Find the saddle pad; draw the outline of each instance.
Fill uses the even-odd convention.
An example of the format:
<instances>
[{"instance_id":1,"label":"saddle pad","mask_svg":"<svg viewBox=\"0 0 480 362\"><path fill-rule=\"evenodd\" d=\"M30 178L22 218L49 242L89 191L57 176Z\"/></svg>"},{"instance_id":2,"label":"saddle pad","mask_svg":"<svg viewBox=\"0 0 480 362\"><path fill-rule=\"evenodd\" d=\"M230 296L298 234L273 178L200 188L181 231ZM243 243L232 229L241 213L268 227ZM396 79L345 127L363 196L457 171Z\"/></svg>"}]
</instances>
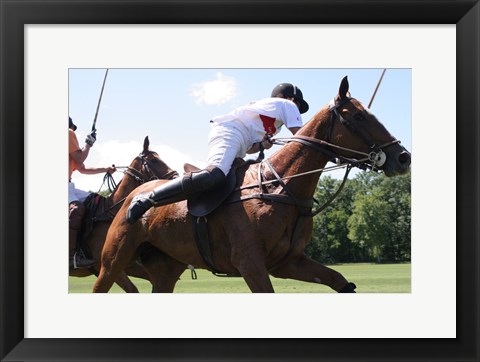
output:
<instances>
[{"instance_id":1,"label":"saddle pad","mask_svg":"<svg viewBox=\"0 0 480 362\"><path fill-rule=\"evenodd\" d=\"M236 183L236 171L239 165L243 164L245 162L241 159L237 159L232 166L230 171L227 176L226 181L223 185L215 189L203 193L194 198L190 198L187 204L189 213L196 217L203 217L208 215L222 204L234 190Z\"/></svg>"}]
</instances>

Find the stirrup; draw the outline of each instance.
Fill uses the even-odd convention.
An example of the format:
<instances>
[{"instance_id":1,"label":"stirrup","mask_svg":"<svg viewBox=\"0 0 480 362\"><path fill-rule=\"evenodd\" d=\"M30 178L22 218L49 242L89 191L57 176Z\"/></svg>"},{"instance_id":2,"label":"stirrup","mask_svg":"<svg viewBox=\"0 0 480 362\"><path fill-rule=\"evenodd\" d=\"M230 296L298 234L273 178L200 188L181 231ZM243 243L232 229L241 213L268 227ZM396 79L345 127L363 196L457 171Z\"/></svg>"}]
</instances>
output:
<instances>
[{"instance_id":1,"label":"stirrup","mask_svg":"<svg viewBox=\"0 0 480 362\"><path fill-rule=\"evenodd\" d=\"M78 269L76 257L78 256L76 255L81 255L77 252L79 251L76 251L73 256L73 268L74 270Z\"/></svg>"},{"instance_id":2,"label":"stirrup","mask_svg":"<svg viewBox=\"0 0 480 362\"><path fill-rule=\"evenodd\" d=\"M89 268L87 267L78 267L77 261L76 259L78 255L81 260L82 256L84 259L87 259L85 255L81 249L80 251L76 251L73 256L73 270L75 270L85 268ZM92 262L94 262L93 260Z\"/></svg>"}]
</instances>

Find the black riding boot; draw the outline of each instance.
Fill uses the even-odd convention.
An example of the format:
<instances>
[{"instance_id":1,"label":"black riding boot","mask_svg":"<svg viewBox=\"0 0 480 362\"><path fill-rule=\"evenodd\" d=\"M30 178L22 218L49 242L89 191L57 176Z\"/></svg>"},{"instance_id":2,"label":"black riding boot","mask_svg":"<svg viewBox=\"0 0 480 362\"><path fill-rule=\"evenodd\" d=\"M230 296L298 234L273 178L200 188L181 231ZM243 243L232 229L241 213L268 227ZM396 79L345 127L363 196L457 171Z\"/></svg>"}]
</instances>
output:
<instances>
[{"instance_id":1,"label":"black riding boot","mask_svg":"<svg viewBox=\"0 0 480 362\"><path fill-rule=\"evenodd\" d=\"M127 213L126 219L131 224L138 220L145 212L153 206L158 206L170 204L184 200L194 195L211 189L223 183L226 178L223 172L218 167L210 166L203 170L187 174L182 177L167 182L154 189L151 193L135 196L132 201Z\"/></svg>"}]
</instances>

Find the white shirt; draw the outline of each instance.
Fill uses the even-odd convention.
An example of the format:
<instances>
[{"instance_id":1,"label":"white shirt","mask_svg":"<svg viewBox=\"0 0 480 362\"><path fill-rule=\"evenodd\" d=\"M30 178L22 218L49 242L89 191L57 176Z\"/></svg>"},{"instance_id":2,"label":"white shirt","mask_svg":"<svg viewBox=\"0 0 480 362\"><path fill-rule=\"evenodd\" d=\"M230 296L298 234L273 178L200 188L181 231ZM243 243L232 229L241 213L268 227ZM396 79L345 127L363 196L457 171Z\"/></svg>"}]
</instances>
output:
<instances>
[{"instance_id":1,"label":"white shirt","mask_svg":"<svg viewBox=\"0 0 480 362\"><path fill-rule=\"evenodd\" d=\"M243 125L251 144L261 141L266 133L272 136L278 133L283 125L289 128L302 126L302 118L298 108L292 101L281 98L265 98L237 108L228 114L216 117L210 121L214 124L220 124L226 122L239 122Z\"/></svg>"}]
</instances>

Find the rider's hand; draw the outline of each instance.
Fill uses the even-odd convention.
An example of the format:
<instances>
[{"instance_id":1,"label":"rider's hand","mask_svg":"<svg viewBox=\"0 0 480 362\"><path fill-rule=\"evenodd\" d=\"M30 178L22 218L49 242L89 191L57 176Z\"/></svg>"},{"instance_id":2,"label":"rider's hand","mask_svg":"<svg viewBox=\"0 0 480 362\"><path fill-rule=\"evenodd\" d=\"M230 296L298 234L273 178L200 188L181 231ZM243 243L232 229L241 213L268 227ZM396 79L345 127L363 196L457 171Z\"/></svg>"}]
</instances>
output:
<instances>
[{"instance_id":1,"label":"rider's hand","mask_svg":"<svg viewBox=\"0 0 480 362\"><path fill-rule=\"evenodd\" d=\"M91 133L86 136L85 143L92 147L96 140L96 130L93 130Z\"/></svg>"},{"instance_id":2,"label":"rider's hand","mask_svg":"<svg viewBox=\"0 0 480 362\"><path fill-rule=\"evenodd\" d=\"M116 172L116 168L113 164L111 167L107 167L106 169L106 173L107 171L110 174L114 174L112 173Z\"/></svg>"},{"instance_id":3,"label":"rider's hand","mask_svg":"<svg viewBox=\"0 0 480 362\"><path fill-rule=\"evenodd\" d=\"M261 145L263 148L264 149L270 149L273 145L273 144L270 138L266 135L262 141L261 140Z\"/></svg>"}]
</instances>

